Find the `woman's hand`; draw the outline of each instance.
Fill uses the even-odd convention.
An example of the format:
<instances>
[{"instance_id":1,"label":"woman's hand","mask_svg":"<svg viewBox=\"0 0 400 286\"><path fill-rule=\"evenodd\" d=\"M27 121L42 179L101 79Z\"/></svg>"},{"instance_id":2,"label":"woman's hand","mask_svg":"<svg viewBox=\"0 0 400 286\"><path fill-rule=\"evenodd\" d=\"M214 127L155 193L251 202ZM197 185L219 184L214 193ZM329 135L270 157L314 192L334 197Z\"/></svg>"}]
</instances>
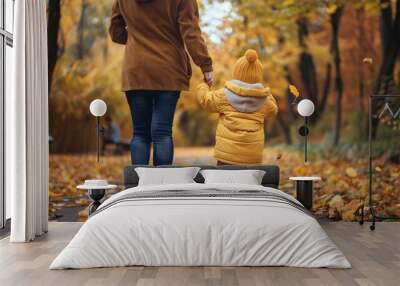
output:
<instances>
[{"instance_id":1,"label":"woman's hand","mask_svg":"<svg viewBox=\"0 0 400 286\"><path fill-rule=\"evenodd\" d=\"M204 75L204 79L203 79L206 84L207 82L207 85L211 87L214 83L213 72L205 72Z\"/></svg>"}]
</instances>

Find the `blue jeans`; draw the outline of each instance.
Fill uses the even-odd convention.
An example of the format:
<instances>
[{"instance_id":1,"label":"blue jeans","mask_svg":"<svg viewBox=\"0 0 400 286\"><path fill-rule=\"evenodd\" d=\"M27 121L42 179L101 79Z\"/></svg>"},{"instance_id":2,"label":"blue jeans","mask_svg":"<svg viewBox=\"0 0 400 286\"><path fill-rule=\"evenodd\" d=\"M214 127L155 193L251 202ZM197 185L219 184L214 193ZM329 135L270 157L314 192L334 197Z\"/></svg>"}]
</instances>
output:
<instances>
[{"instance_id":1,"label":"blue jeans","mask_svg":"<svg viewBox=\"0 0 400 286\"><path fill-rule=\"evenodd\" d=\"M134 90L125 92L131 113L133 128L133 137L130 145L132 164L141 165L149 165L151 145L153 142L153 165L171 165L173 160L173 152L172 125L176 106L180 93L179 91L139 91Z\"/></svg>"}]
</instances>

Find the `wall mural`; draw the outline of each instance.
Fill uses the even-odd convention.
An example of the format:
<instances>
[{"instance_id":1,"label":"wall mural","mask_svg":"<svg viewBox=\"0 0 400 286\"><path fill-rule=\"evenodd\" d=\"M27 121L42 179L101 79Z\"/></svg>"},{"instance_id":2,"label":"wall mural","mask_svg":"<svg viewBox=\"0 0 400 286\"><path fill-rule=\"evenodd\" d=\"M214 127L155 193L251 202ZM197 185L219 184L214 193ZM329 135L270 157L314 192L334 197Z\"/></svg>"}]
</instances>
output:
<instances>
[{"instance_id":1,"label":"wall mural","mask_svg":"<svg viewBox=\"0 0 400 286\"><path fill-rule=\"evenodd\" d=\"M74 0L68 1L50 0L48 6L50 136L50 219L64 221L87 220L89 200L85 191L76 188L87 179L104 179L111 185L122 185L122 168L130 163L164 165L269 164L281 167L280 189L292 195L297 192L290 177L313 176L322 180L314 182L313 213L335 220L355 221L362 212L366 220L372 218L369 197L369 126L373 143L373 208L380 217L400 217L400 152L399 129L400 109L395 100L381 101L373 106L373 117L369 125L369 98L373 94L380 96L400 93L399 47L394 27L400 12L394 8L395 1L355 1L241 1L198 1L201 32L192 28L197 24L195 7L185 7L195 20L174 32L189 35L185 50L179 39L173 41L174 53L166 46L151 44L160 34L142 35L140 30L135 32L136 42L145 39L147 47L138 51L127 32L136 28L135 23L125 22L124 13L112 0ZM99 120L100 126L96 129L96 120L88 109L94 99L104 100L108 110ZM314 109L306 117L298 113L298 103L306 99L312 102ZM304 157L304 139L307 134L307 161ZM98 150L96 131L102 131ZM159 31L158 23L150 23L153 31ZM136 19L147 21L144 15L136 15ZM107 195L120 191L120 187L109 191ZM101 158L97 164L97 151ZM136 139L131 139L135 129Z\"/></svg>"}]
</instances>

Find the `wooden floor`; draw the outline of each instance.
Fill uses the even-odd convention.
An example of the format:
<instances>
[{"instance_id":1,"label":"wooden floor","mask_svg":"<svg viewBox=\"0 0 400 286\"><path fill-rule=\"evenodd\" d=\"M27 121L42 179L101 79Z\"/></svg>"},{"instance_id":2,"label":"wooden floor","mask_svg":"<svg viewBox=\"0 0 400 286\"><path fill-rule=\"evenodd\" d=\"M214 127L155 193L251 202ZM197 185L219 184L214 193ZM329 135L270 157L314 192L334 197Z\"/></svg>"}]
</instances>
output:
<instances>
[{"instance_id":1,"label":"wooden floor","mask_svg":"<svg viewBox=\"0 0 400 286\"><path fill-rule=\"evenodd\" d=\"M310 269L279 267L136 267L78 270L48 270L48 266L81 226L79 223L58 223L50 223L49 233L41 239L29 244L10 244L7 237L0 241L0 286L35 285L66 285L70 286L81 285L138 285L142 286L165 285L169 286L190 285L225 285L229 286L242 285L346 285L382 285L386 286L395 285L400 285L400 223L379 223L375 232L369 230L368 225L360 226L355 223L329 222L321 222L324 228L352 263L353 268L348 270L330 269Z\"/></svg>"}]
</instances>

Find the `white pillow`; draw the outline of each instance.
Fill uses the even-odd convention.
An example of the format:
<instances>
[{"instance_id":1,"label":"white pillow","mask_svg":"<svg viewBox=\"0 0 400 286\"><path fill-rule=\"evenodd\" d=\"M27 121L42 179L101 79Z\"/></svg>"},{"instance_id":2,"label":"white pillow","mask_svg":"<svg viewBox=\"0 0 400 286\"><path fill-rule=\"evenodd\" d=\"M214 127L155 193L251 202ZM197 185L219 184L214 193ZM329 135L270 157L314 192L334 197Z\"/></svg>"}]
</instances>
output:
<instances>
[{"instance_id":1,"label":"white pillow","mask_svg":"<svg viewBox=\"0 0 400 286\"><path fill-rule=\"evenodd\" d=\"M194 167L172 168L154 168L138 167L134 169L137 173L139 178L138 186L159 185L172 184L176 184L195 183L194 179L198 173L200 169L199 167Z\"/></svg>"},{"instance_id":2,"label":"white pillow","mask_svg":"<svg viewBox=\"0 0 400 286\"><path fill-rule=\"evenodd\" d=\"M205 180L205 184L214 183L230 183L239 184L258 185L262 185L262 180L266 172L261 170L213 170L203 170L199 173L201 173Z\"/></svg>"}]
</instances>

